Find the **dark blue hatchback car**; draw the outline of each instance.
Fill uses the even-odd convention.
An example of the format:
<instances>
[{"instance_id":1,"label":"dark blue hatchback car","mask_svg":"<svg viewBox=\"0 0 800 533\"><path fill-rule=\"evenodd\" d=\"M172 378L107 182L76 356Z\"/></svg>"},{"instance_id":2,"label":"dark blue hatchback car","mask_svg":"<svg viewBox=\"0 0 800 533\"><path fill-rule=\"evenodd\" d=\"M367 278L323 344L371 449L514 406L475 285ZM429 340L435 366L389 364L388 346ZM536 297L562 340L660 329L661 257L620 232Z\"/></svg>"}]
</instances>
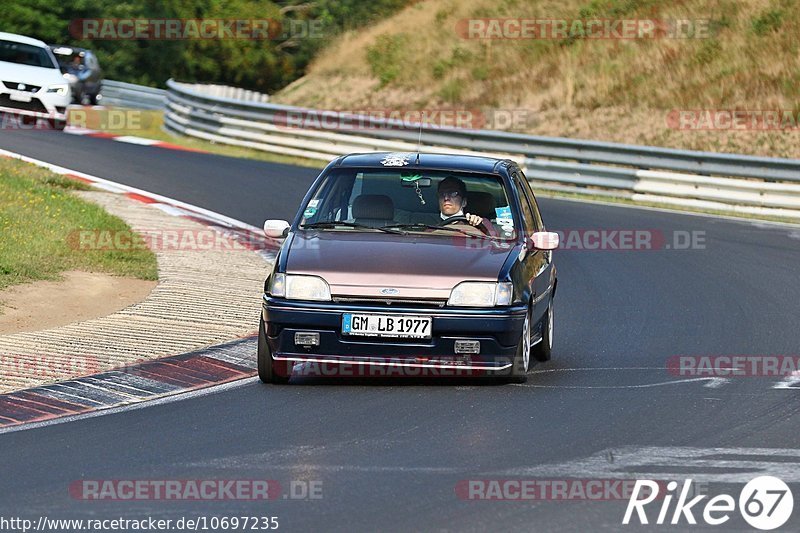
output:
<instances>
[{"instance_id":1,"label":"dark blue hatchback car","mask_svg":"<svg viewBox=\"0 0 800 533\"><path fill-rule=\"evenodd\" d=\"M298 374L352 376L501 376L515 382L525 381L531 359L546 360L551 356L553 337L553 302L558 282L551 252L558 246L558 234L546 231L531 187L515 161L475 156L404 153L374 153L343 156L330 163L311 186L293 222L267 219L264 229L268 237L285 237L272 271L265 283L258 346L258 370L262 382L286 383L294 372Z\"/></svg>"}]
</instances>

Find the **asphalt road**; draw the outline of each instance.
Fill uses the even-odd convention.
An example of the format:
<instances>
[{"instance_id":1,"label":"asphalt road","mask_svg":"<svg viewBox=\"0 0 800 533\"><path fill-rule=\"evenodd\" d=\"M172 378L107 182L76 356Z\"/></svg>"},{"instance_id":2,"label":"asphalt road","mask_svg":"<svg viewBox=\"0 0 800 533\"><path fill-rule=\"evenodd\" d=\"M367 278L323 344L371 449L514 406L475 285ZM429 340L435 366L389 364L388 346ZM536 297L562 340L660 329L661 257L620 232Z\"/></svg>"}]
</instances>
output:
<instances>
[{"instance_id":1,"label":"asphalt road","mask_svg":"<svg viewBox=\"0 0 800 533\"><path fill-rule=\"evenodd\" d=\"M800 389L774 389L781 377L735 377L728 380L694 380L669 374L665 367L671 355L800 355L798 326L800 231L790 228L626 208L545 199L540 201L546 224L552 230L643 230L664 238L667 244L692 232L703 237L703 246L685 250L561 250L555 255L559 273L553 362L538 365L526 385L488 385L467 381L334 381L314 378L281 388L249 381L228 390L125 412L0 435L0 516L67 518L171 518L206 516L278 516L281 530L481 531L486 530L586 531L639 529L620 525L627 501L478 501L462 499L454 489L465 480L702 479L710 492L727 491L737 498L745 481L767 471L779 475L800 495L800 454L791 453L800 444ZM0 147L202 206L258 226L266 218L289 218L316 172L310 169L123 144L109 140L33 132L0 132ZM281 493L275 501L82 501L69 496L69 484L78 480L269 479L281 482ZM321 499L298 501L287 498L292 480L322 482ZM735 512L721 530L747 530L747 526ZM800 508L784 529L800 529ZM655 520L660 503L647 512ZM677 528L694 530L683 520Z\"/></svg>"}]
</instances>

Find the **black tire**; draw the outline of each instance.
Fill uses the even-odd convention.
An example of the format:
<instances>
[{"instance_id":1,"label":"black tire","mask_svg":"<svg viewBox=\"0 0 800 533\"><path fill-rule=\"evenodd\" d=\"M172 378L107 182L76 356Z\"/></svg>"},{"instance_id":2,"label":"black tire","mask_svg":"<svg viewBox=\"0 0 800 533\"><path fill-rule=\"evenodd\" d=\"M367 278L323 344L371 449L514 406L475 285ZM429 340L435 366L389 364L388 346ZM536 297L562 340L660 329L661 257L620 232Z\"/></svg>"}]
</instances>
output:
<instances>
[{"instance_id":1,"label":"black tire","mask_svg":"<svg viewBox=\"0 0 800 533\"><path fill-rule=\"evenodd\" d=\"M542 335L542 340L533 347L531 356L537 361L542 362L548 361L552 358L553 332L553 298L551 298L549 302L548 308L542 321L541 327Z\"/></svg>"},{"instance_id":2,"label":"black tire","mask_svg":"<svg viewBox=\"0 0 800 533\"><path fill-rule=\"evenodd\" d=\"M531 312L529 308L526 316L521 337L517 349L508 380L511 383L525 383L527 380L527 375L530 364L530 358L531 350L530 346L531 332L530 318Z\"/></svg>"},{"instance_id":3,"label":"black tire","mask_svg":"<svg viewBox=\"0 0 800 533\"><path fill-rule=\"evenodd\" d=\"M263 383L276 384L283 384L288 383L291 374L287 372L285 376L276 371L276 363L272 357L267 343L265 325L263 319L259 318L259 326L258 349L257 360L258 374L260 379Z\"/></svg>"},{"instance_id":4,"label":"black tire","mask_svg":"<svg viewBox=\"0 0 800 533\"><path fill-rule=\"evenodd\" d=\"M66 121L62 120L55 119L51 119L50 122L52 128L57 131L63 131L67 125Z\"/></svg>"}]
</instances>

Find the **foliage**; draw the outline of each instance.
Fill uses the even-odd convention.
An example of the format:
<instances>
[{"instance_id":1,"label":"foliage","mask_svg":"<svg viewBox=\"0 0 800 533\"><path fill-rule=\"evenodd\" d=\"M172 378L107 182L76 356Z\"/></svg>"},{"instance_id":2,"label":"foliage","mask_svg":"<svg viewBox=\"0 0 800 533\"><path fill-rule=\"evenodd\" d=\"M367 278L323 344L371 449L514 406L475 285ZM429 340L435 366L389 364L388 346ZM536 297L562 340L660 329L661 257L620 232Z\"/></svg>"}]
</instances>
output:
<instances>
[{"instance_id":1,"label":"foliage","mask_svg":"<svg viewBox=\"0 0 800 533\"><path fill-rule=\"evenodd\" d=\"M389 15L408 4L409 0L377 0L370 2L355 0L280 1L258 0L133 0L122 2L114 0L6 0L0 13L0 27L4 31L38 38L50 44L63 44L91 49L96 51L106 78L154 86L163 86L169 77L189 82L221 83L271 93L302 76L313 56L342 31L356 29ZM270 20L284 30L268 39L219 39L147 40L143 39L91 40L77 38L70 30L70 24L81 19L203 19Z\"/></svg>"}]
</instances>

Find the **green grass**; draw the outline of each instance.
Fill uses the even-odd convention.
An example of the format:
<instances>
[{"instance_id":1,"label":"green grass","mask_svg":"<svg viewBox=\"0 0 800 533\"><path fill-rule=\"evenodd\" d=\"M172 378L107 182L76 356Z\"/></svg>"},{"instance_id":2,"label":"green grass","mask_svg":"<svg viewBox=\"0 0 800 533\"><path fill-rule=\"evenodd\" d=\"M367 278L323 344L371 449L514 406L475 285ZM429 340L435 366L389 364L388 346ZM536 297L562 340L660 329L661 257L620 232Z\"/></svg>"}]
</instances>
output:
<instances>
[{"instance_id":1,"label":"green grass","mask_svg":"<svg viewBox=\"0 0 800 533\"><path fill-rule=\"evenodd\" d=\"M124 221L106 212L99 206L80 198L72 191L89 189L87 185L20 161L0 158L0 289L26 282L58 279L61 272L72 270L99 272L156 281L158 277L156 256L148 249L128 251L101 250L91 251L79 250L73 243L77 231L84 230L131 231Z\"/></svg>"}]
</instances>

